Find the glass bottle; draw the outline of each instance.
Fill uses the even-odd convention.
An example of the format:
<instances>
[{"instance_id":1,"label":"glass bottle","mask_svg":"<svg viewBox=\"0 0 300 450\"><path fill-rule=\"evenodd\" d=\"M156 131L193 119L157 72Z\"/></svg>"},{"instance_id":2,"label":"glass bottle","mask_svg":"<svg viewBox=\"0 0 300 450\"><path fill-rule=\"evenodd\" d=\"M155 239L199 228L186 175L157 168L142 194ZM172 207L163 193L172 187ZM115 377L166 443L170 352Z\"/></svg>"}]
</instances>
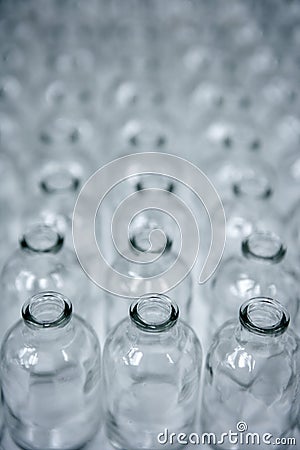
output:
<instances>
[{"instance_id":1,"label":"glass bottle","mask_svg":"<svg viewBox=\"0 0 300 450\"><path fill-rule=\"evenodd\" d=\"M115 271L124 275L127 277L121 287L125 297L118 297L109 293L106 296L106 331L108 331L118 322L127 316L128 309L132 298L138 298L137 292L141 285L144 286L145 292L153 292L153 285L151 277L161 275L159 280L160 290L161 294L166 291L166 284L164 280L164 272L170 268L177 261L180 266L180 270L186 271L185 262L180 254L180 248L176 247L180 239L179 232L174 225L170 217L165 214L163 219L160 211L149 210L141 213L132 221L130 231L129 239L124 245L122 249L123 256L117 255L112 263L112 267ZM188 273L186 277L169 292L169 293L179 306L183 318L189 321L193 298L193 279L191 273ZM149 248L149 238L152 232L158 229L164 233L165 240L153 242L151 248ZM145 253L153 255L154 261L150 263L144 263L142 259ZM114 292L114 278L110 276L108 281L109 292ZM136 259L134 262L131 258L131 252L134 252Z\"/></svg>"},{"instance_id":2,"label":"glass bottle","mask_svg":"<svg viewBox=\"0 0 300 450\"><path fill-rule=\"evenodd\" d=\"M273 188L268 177L265 177L253 172L243 176L234 182L231 187L232 193L230 198L224 200L223 204L226 216L226 221L227 253L235 252L239 249L240 241L254 232L271 230L281 235L283 230L282 219L279 213L275 208L273 202Z\"/></svg>"},{"instance_id":3,"label":"glass bottle","mask_svg":"<svg viewBox=\"0 0 300 450\"><path fill-rule=\"evenodd\" d=\"M225 259L207 287L210 300L211 332L214 332L225 320L230 319L243 301L255 296L269 296L276 297L287 309L294 321L296 319L299 303L298 283L294 272L289 266L289 262L286 254L287 250L280 237L273 233L269 232L256 232L251 235L242 241L240 255L235 257L233 256Z\"/></svg>"},{"instance_id":4,"label":"glass bottle","mask_svg":"<svg viewBox=\"0 0 300 450\"><path fill-rule=\"evenodd\" d=\"M226 237L225 256L233 255L239 253L240 241L255 232L262 232L271 230L280 235L283 233L283 218L277 210L274 201L274 192L272 184L269 177L257 172L252 168L248 171L244 171L239 178L237 174L227 174L234 179L229 185L230 189L228 194L228 186L219 191L223 193L223 205L226 217ZM211 212L212 218L214 217L214 211Z\"/></svg>"},{"instance_id":5,"label":"glass bottle","mask_svg":"<svg viewBox=\"0 0 300 450\"><path fill-rule=\"evenodd\" d=\"M260 140L254 136L251 140L249 136L249 130L247 129L248 133L243 133L247 135L241 137L239 142L236 135L232 133L223 134L223 146L222 150L212 156L208 154L204 154L203 169L218 191L223 200L230 199L235 195L232 189L233 185L245 179L255 178L259 186L263 183L272 192L277 190L274 171L268 162L264 159L260 153ZM237 131L241 132L240 126Z\"/></svg>"},{"instance_id":6,"label":"glass bottle","mask_svg":"<svg viewBox=\"0 0 300 450\"><path fill-rule=\"evenodd\" d=\"M73 211L77 197L84 183L91 173L89 166L86 162L87 158L68 154L58 158L50 155L48 159L44 158L37 166L30 180L31 190L29 194L28 204L22 221L29 226L36 222L42 221L46 224L57 228L60 233L64 234L67 244L73 248L72 235L72 219Z\"/></svg>"},{"instance_id":7,"label":"glass bottle","mask_svg":"<svg viewBox=\"0 0 300 450\"><path fill-rule=\"evenodd\" d=\"M122 174L118 176L120 182L114 186L106 195L101 205L100 212L98 219L98 231L107 259L111 258L113 252L110 233L110 225L113 216L119 205L132 194L139 193L147 189L160 189L163 191L170 192L178 196L190 205L194 199L190 190L176 179L164 175L164 169L161 174L157 173L144 173L146 168L144 159L123 159L122 164ZM150 116L143 120L131 119L123 127L120 134L119 142L111 144L117 148L115 156L119 158L127 156L131 154L138 154L150 152L155 153L171 153L170 149L174 152L175 145L172 141L174 133L170 130L171 126L166 125L162 126L158 119L153 120ZM168 160L168 168L182 172L181 160L172 160ZM131 174L134 167L136 175ZM162 118L161 119L165 125L167 121Z\"/></svg>"},{"instance_id":8,"label":"glass bottle","mask_svg":"<svg viewBox=\"0 0 300 450\"><path fill-rule=\"evenodd\" d=\"M129 316L117 325L107 338L104 349L103 360L104 391L106 395L105 402L106 432L109 440L117 448L136 450L161 448L158 438L159 433L167 429L173 432L189 432L193 427L198 404L198 396L202 359L201 346L193 330L184 322L179 319L178 307L169 297L157 294L147 294L131 304ZM168 444L165 448L177 448Z\"/></svg>"},{"instance_id":9,"label":"glass bottle","mask_svg":"<svg viewBox=\"0 0 300 450\"><path fill-rule=\"evenodd\" d=\"M299 189L300 185L300 159L298 145L297 148L290 151L286 151L282 152L281 158L278 163L280 168L279 174L280 186L278 197L278 204L282 211L286 214L292 208L295 203L300 201Z\"/></svg>"},{"instance_id":10,"label":"glass bottle","mask_svg":"<svg viewBox=\"0 0 300 450\"><path fill-rule=\"evenodd\" d=\"M37 294L24 303L21 319L9 331L4 339L1 351L1 372L7 425L13 439L18 445L27 450L53 449L66 450L80 448L90 440L99 428L101 416L100 369L100 351L98 339L90 326L78 316L72 314L72 303L62 294L50 291Z\"/></svg>"},{"instance_id":11,"label":"glass bottle","mask_svg":"<svg viewBox=\"0 0 300 450\"><path fill-rule=\"evenodd\" d=\"M203 394L202 432L215 433L218 442L214 442L214 448L239 450L243 448L242 437L246 443L247 433L259 433L261 440L265 433L271 433L273 442L275 438L292 437L292 430L295 424L299 407L298 401L299 391L299 340L289 326L289 314L279 302L267 297L257 297L246 301L240 308L239 321L233 319L225 323L215 336L206 360ZM235 442L227 437L221 438L222 434L231 430L238 434ZM260 445L250 440L251 449L270 448L261 441ZM282 449L287 446L282 445L277 448Z\"/></svg>"},{"instance_id":12,"label":"glass bottle","mask_svg":"<svg viewBox=\"0 0 300 450\"><path fill-rule=\"evenodd\" d=\"M0 224L0 270L1 270L3 263L13 247L12 245L18 234L18 224L21 207L20 199L21 197L21 189L19 181L20 177L18 171L7 153L0 151L0 215L1 219Z\"/></svg>"},{"instance_id":13,"label":"glass bottle","mask_svg":"<svg viewBox=\"0 0 300 450\"><path fill-rule=\"evenodd\" d=\"M285 223L287 234L288 245L293 250L294 256L296 260L300 259L300 201L293 205L293 207L285 217ZM298 265L296 263L296 268Z\"/></svg>"},{"instance_id":14,"label":"glass bottle","mask_svg":"<svg viewBox=\"0 0 300 450\"><path fill-rule=\"evenodd\" d=\"M6 330L18 319L20 309L27 298L42 291L51 290L56 290L73 299L76 312L88 319L91 319L92 301L88 280L80 267L75 254L64 245L64 237L54 229L44 224L37 224L25 232L20 240L19 247L5 263L1 276L1 284L2 294L1 299L0 334L1 338Z\"/></svg>"}]
</instances>

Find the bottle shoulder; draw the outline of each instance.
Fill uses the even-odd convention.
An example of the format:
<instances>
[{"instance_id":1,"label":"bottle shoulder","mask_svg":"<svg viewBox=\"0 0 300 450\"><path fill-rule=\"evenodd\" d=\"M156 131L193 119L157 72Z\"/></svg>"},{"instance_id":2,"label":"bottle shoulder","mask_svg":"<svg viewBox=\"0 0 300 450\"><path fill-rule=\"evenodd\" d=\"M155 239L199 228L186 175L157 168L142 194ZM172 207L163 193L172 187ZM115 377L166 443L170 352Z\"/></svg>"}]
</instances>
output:
<instances>
[{"instance_id":1,"label":"bottle shoulder","mask_svg":"<svg viewBox=\"0 0 300 450\"><path fill-rule=\"evenodd\" d=\"M32 329L24 324L23 320L19 320L7 333L3 341L1 352L1 361L2 369L8 369L13 366L27 371L32 372L61 370L65 367L69 366L88 367L95 363L100 364L100 345L97 336L91 327L78 316L73 315L71 323L60 329Z\"/></svg>"},{"instance_id":2,"label":"bottle shoulder","mask_svg":"<svg viewBox=\"0 0 300 450\"><path fill-rule=\"evenodd\" d=\"M150 360L154 361L164 360L168 360L170 364L184 364L191 360L201 363L202 357L202 350L200 342L195 333L185 322L181 321L168 331L161 333L151 333L141 331L132 326L129 319L124 319L119 325L112 330L106 341L104 348L104 360L109 360L116 364L122 365L133 366L140 365ZM139 355L139 360L137 363L137 355Z\"/></svg>"}]
</instances>

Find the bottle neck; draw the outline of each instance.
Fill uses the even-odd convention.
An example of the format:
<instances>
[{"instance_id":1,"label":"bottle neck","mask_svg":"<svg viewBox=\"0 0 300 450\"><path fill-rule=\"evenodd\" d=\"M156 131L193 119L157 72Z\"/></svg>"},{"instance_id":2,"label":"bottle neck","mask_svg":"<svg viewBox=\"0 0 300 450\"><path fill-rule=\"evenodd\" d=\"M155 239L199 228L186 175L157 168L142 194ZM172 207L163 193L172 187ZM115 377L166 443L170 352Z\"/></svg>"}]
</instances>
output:
<instances>
[{"instance_id":1,"label":"bottle neck","mask_svg":"<svg viewBox=\"0 0 300 450\"><path fill-rule=\"evenodd\" d=\"M258 298L253 298L245 302L241 307L239 313L239 319L242 329L253 335L264 337L271 337L273 338L282 335L288 329L290 318L288 313L280 303L273 299L265 297L256 297Z\"/></svg>"},{"instance_id":2,"label":"bottle neck","mask_svg":"<svg viewBox=\"0 0 300 450\"><path fill-rule=\"evenodd\" d=\"M130 318L133 324L142 331L152 333L162 333L169 330L177 323L179 314L178 306L167 296L160 294L148 294L143 296L138 300L132 303L130 309Z\"/></svg>"},{"instance_id":3,"label":"bottle neck","mask_svg":"<svg viewBox=\"0 0 300 450\"><path fill-rule=\"evenodd\" d=\"M251 235L245 239L242 243L242 253L246 258L260 262L275 264L281 262L285 256L286 252L286 248L279 237L276 234L268 232L256 232Z\"/></svg>"},{"instance_id":4,"label":"bottle neck","mask_svg":"<svg viewBox=\"0 0 300 450\"><path fill-rule=\"evenodd\" d=\"M67 325L71 319L72 315L72 304L66 297L58 293L49 291L50 292L43 292L36 295L29 299L24 305L22 309L22 316L26 325L34 329L59 329Z\"/></svg>"},{"instance_id":5,"label":"bottle neck","mask_svg":"<svg viewBox=\"0 0 300 450\"><path fill-rule=\"evenodd\" d=\"M20 240L20 245L22 249L35 253L43 254L46 253L50 253L54 254L59 252L63 246L64 242L64 237L48 225L40 224L33 227L22 236Z\"/></svg>"}]
</instances>

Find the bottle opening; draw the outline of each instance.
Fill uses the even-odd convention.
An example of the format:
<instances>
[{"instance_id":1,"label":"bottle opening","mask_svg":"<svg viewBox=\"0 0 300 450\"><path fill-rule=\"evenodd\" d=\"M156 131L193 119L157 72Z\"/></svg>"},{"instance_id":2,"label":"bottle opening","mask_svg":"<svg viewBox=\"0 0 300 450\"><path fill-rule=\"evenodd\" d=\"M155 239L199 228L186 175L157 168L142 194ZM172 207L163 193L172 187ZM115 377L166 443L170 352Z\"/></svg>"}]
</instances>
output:
<instances>
[{"instance_id":1,"label":"bottle opening","mask_svg":"<svg viewBox=\"0 0 300 450\"><path fill-rule=\"evenodd\" d=\"M248 258L252 258L257 260L266 261L274 263L281 261L284 257L286 253L286 248L281 241L281 240L276 234L268 232L256 232L251 235L242 242L242 253Z\"/></svg>"},{"instance_id":2,"label":"bottle opening","mask_svg":"<svg viewBox=\"0 0 300 450\"><path fill-rule=\"evenodd\" d=\"M44 176L40 183L41 190L46 193L50 194L72 192L76 192L80 184L80 180L73 173L66 169L63 168L52 172Z\"/></svg>"},{"instance_id":3,"label":"bottle opening","mask_svg":"<svg viewBox=\"0 0 300 450\"><path fill-rule=\"evenodd\" d=\"M42 328L51 328L63 326L70 320L72 313L72 303L64 296L55 292L44 292L36 295L29 299L24 305L22 311L22 316L26 324Z\"/></svg>"},{"instance_id":4,"label":"bottle opening","mask_svg":"<svg viewBox=\"0 0 300 450\"><path fill-rule=\"evenodd\" d=\"M130 310L130 315L131 319L139 328L145 330L143 331L159 332L165 331L171 328L177 321L179 314L178 306L167 296L159 294L148 294L143 296L138 300L132 303Z\"/></svg>"},{"instance_id":5,"label":"bottle opening","mask_svg":"<svg viewBox=\"0 0 300 450\"><path fill-rule=\"evenodd\" d=\"M274 336L282 334L287 328L289 324L290 318L288 313L280 303L273 299L265 297L257 297L247 301L240 307L240 322L245 328L254 333L261 335L270 335Z\"/></svg>"},{"instance_id":6,"label":"bottle opening","mask_svg":"<svg viewBox=\"0 0 300 450\"><path fill-rule=\"evenodd\" d=\"M44 224L40 224L35 226L23 235L20 241L21 247L32 251L38 253L56 253L62 248L64 240L63 236L59 234L56 230L47 225Z\"/></svg>"},{"instance_id":7,"label":"bottle opening","mask_svg":"<svg viewBox=\"0 0 300 450\"><path fill-rule=\"evenodd\" d=\"M273 193L272 187L271 187L268 179L264 177L259 177L254 174L249 174L246 176L244 176L238 181L233 184L233 191L236 196L255 199L266 199L270 197Z\"/></svg>"}]
</instances>

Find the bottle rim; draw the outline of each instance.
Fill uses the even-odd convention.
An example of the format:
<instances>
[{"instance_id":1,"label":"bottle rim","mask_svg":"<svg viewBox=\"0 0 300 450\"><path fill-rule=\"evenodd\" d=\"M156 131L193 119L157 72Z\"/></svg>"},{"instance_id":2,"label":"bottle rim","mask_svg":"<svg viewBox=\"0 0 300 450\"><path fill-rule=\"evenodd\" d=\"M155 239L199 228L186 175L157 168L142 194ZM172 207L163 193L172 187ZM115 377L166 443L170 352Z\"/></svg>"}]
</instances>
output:
<instances>
[{"instance_id":1,"label":"bottle rim","mask_svg":"<svg viewBox=\"0 0 300 450\"><path fill-rule=\"evenodd\" d=\"M272 232L266 231L256 231L244 239L241 246L242 253L246 258L251 259L258 261L273 263L277 263L281 261L285 256L287 249L283 242L281 240L279 236Z\"/></svg>"},{"instance_id":2,"label":"bottle rim","mask_svg":"<svg viewBox=\"0 0 300 450\"><path fill-rule=\"evenodd\" d=\"M278 336L284 333L288 327L290 322L290 316L286 309L276 300L269 297L255 297L249 300L248 300L241 305L239 313L239 318L241 325L249 331L258 335L265 336Z\"/></svg>"},{"instance_id":3,"label":"bottle rim","mask_svg":"<svg viewBox=\"0 0 300 450\"><path fill-rule=\"evenodd\" d=\"M21 237L19 242L22 249L28 250L32 252L41 254L46 253L56 253L60 251L63 246L64 242L64 236L52 227L46 224L36 224L27 230Z\"/></svg>"},{"instance_id":4,"label":"bottle rim","mask_svg":"<svg viewBox=\"0 0 300 450\"><path fill-rule=\"evenodd\" d=\"M77 192L80 185L80 181L79 177L74 174L70 169L62 167L58 168L53 168L46 173L45 173L39 183L41 191L45 194L61 194Z\"/></svg>"},{"instance_id":5,"label":"bottle rim","mask_svg":"<svg viewBox=\"0 0 300 450\"><path fill-rule=\"evenodd\" d=\"M142 296L131 304L129 312L131 321L140 329L147 332L158 333L167 331L175 325L179 316L179 309L176 303L167 296L162 294L150 293Z\"/></svg>"},{"instance_id":6,"label":"bottle rim","mask_svg":"<svg viewBox=\"0 0 300 450\"><path fill-rule=\"evenodd\" d=\"M54 291L46 291L37 294L27 300L22 307L22 317L26 324L27 325L34 328L46 329L63 327L71 320L72 314L72 303L66 296Z\"/></svg>"}]
</instances>

